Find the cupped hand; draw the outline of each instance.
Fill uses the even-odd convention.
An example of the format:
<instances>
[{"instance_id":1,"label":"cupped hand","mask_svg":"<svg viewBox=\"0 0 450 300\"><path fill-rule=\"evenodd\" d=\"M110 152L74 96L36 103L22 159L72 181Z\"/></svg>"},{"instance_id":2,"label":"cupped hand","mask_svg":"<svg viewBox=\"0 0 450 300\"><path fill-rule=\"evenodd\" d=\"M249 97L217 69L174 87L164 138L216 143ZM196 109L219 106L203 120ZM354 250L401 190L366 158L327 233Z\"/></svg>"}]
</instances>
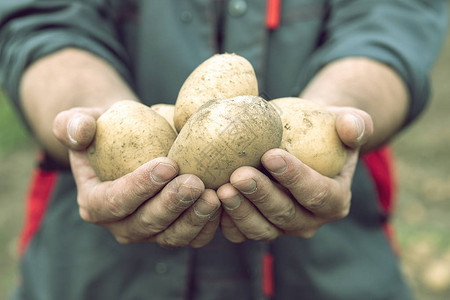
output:
<instances>
[{"instance_id":1,"label":"cupped hand","mask_svg":"<svg viewBox=\"0 0 450 300\"><path fill-rule=\"evenodd\" d=\"M186 174L177 176L179 170L177 164L168 158L162 157L151 160L132 172L113 181L101 182L90 165L85 151L95 136L96 120L104 110L99 108L77 108L60 113L55 119L53 129L55 135L69 150L70 165L77 185L78 195L77 199L81 218L87 222L97 224L106 228L114 235L118 242L126 244L146 241L155 242L164 247L176 247L185 246L200 247L208 243L213 237L219 225L221 209L219 199L214 191L206 189L200 179L193 175Z\"/></svg>"},{"instance_id":2,"label":"cupped hand","mask_svg":"<svg viewBox=\"0 0 450 300\"><path fill-rule=\"evenodd\" d=\"M286 235L307 238L312 237L322 225L346 217L349 212L351 201L351 183L358 159L360 147L365 144L372 134L373 126L370 116L363 111L347 107L329 107L337 115L336 124L336 129L342 141L348 148L348 156L341 172L333 178L326 177L318 173L284 150L274 149L268 151L262 156L261 163L273 178L270 178L255 168L249 167L241 167L232 174L229 182L218 189L217 194L225 209L221 219L221 230L228 239L233 242L241 242L247 240L272 240L282 235Z\"/></svg>"}]
</instances>

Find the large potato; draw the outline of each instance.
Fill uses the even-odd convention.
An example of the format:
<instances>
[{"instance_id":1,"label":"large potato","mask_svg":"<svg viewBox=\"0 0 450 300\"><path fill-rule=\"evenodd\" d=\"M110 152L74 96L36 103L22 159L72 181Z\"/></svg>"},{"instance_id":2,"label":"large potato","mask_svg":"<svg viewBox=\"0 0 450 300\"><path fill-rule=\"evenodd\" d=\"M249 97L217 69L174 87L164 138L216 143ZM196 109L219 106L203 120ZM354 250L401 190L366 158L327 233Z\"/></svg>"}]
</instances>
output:
<instances>
[{"instance_id":1,"label":"large potato","mask_svg":"<svg viewBox=\"0 0 450 300\"><path fill-rule=\"evenodd\" d=\"M159 114L165 118L175 131L174 118L174 112L175 108L174 105L170 104L159 103L161 104L156 104L151 106L151 109L155 111Z\"/></svg>"},{"instance_id":2,"label":"large potato","mask_svg":"<svg viewBox=\"0 0 450 300\"><path fill-rule=\"evenodd\" d=\"M258 167L260 163L260 158L267 150L279 147L282 136L282 125L280 117L272 106L262 98L255 96L241 96L228 99L213 100L205 104L195 113L191 117L180 132L169 152L168 157L176 161L179 165L181 174L195 174L202 180L207 188L215 189L228 181L233 171L242 166L249 166Z\"/></svg>"},{"instance_id":3,"label":"large potato","mask_svg":"<svg viewBox=\"0 0 450 300\"><path fill-rule=\"evenodd\" d=\"M270 101L278 110L283 123L283 137L280 148L284 149L321 174L326 176L333 177L341 171L347 156L347 152L336 131L335 126L336 116L327 110L324 106L317 103L299 98L290 97L280 98Z\"/></svg>"},{"instance_id":4,"label":"large potato","mask_svg":"<svg viewBox=\"0 0 450 300\"><path fill-rule=\"evenodd\" d=\"M157 157L166 156L176 137L175 131L165 119L149 107L137 102L129 100L125 100L116 103L98 118L95 138L87 151L89 161L98 176L102 181L113 180L133 171L143 164Z\"/></svg>"},{"instance_id":5,"label":"large potato","mask_svg":"<svg viewBox=\"0 0 450 300\"><path fill-rule=\"evenodd\" d=\"M191 115L195 112L204 104L210 100L230 98L243 95L258 95L258 85L254 70L249 61L239 55L233 54L216 54L199 65L189 76L184 83L180 90L176 101L175 108L174 122L177 130L179 132Z\"/></svg>"}]
</instances>

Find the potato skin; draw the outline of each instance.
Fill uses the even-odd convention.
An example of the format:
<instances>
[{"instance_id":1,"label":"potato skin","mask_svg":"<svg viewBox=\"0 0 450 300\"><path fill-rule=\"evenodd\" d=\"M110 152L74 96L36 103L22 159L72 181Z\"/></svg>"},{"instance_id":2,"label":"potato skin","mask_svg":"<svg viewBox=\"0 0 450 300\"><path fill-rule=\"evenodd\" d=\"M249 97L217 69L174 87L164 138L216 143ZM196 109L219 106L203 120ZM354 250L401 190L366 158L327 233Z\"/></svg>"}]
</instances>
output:
<instances>
[{"instance_id":1,"label":"potato skin","mask_svg":"<svg viewBox=\"0 0 450 300\"><path fill-rule=\"evenodd\" d=\"M176 133L170 125L164 118L144 104L129 100L125 100L116 103L98 118L95 138L87 150L88 159L99 178L103 181L114 180L131 172L143 164L155 158L159 157L166 156L176 137Z\"/></svg>"},{"instance_id":2,"label":"potato skin","mask_svg":"<svg viewBox=\"0 0 450 300\"><path fill-rule=\"evenodd\" d=\"M175 106L171 104L167 104L161 103L160 104L156 104L151 106L152 111L153 110L165 118L167 122L171 125L174 130L176 131L174 123L174 114Z\"/></svg>"},{"instance_id":3,"label":"potato skin","mask_svg":"<svg viewBox=\"0 0 450 300\"><path fill-rule=\"evenodd\" d=\"M176 102L175 107L174 121L177 132L179 132L191 115L195 112L204 104L210 100L230 98L243 95L258 95L258 85L255 73L253 67L249 61L239 55L226 53L224 54L217 54L204 61L190 74L180 89Z\"/></svg>"},{"instance_id":4,"label":"potato skin","mask_svg":"<svg viewBox=\"0 0 450 300\"><path fill-rule=\"evenodd\" d=\"M335 126L336 116L327 110L326 107L318 103L294 97L287 97L285 98L280 98L270 101L277 109L281 117L283 125L283 137L280 148L284 149L298 158L304 163L323 175L333 177L341 171L347 156L347 150L337 134Z\"/></svg>"},{"instance_id":5,"label":"potato skin","mask_svg":"<svg viewBox=\"0 0 450 300\"><path fill-rule=\"evenodd\" d=\"M234 98L213 100L205 104L195 113L191 117L180 132L169 152L168 157L176 161L180 169L180 174L193 174L198 176L204 183L207 188L215 189L228 182L233 171L242 166L260 167L260 157L268 150L279 147L282 136L282 125L280 117L272 106L265 100L256 96L239 96Z\"/></svg>"}]
</instances>

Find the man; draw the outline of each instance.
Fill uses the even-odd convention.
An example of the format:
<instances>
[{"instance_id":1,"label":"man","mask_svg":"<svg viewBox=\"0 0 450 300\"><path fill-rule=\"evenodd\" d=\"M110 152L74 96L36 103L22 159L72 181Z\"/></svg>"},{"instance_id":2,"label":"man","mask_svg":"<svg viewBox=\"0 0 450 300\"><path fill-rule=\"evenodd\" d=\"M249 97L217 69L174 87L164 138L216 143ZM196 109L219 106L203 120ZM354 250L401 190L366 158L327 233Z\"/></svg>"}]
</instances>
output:
<instances>
[{"instance_id":1,"label":"man","mask_svg":"<svg viewBox=\"0 0 450 300\"><path fill-rule=\"evenodd\" d=\"M23 238L22 281L13 294L13 299L214 299L293 298L316 299L410 299L410 294L401 277L396 259L385 233L391 186L388 151L381 147L418 116L428 97L428 73L441 45L445 23L446 1L399 0L393 1L333 0L231 1L0 1L1 29L0 33L1 81L10 98L15 101L46 154L37 178L48 183L44 195L32 198L45 207ZM179 175L176 163L165 157L154 159L126 176L110 182L100 182L87 161L85 150L95 134L95 119L117 100L134 99L149 105L161 102L173 103L184 80L197 65L217 52L234 52L247 58L254 66L261 91L270 98L299 95L304 98L324 103L337 114L336 131L348 147L349 157L341 173L333 179L321 176L285 151L272 148L260 160L273 179L253 168L243 167L235 171L227 183L216 191L205 190L202 182L194 175ZM359 153L369 153L360 161Z\"/></svg>"}]
</instances>

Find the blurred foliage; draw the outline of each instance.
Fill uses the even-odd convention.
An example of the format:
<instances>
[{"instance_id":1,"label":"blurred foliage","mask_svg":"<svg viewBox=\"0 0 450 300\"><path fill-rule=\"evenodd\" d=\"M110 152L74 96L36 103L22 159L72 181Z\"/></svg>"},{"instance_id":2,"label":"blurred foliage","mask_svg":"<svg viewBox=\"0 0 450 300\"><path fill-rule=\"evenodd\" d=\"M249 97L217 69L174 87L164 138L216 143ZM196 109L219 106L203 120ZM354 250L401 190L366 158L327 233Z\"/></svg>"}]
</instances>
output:
<instances>
[{"instance_id":1,"label":"blurred foliage","mask_svg":"<svg viewBox=\"0 0 450 300\"><path fill-rule=\"evenodd\" d=\"M449 83L450 73L450 30L447 36L446 43L431 75L433 89L431 101L427 109L420 118L401 134L397 138L394 142L399 182L397 209L394 220L397 230L397 234L400 246L400 255L405 273L416 293L416 299L439 300L450 299L450 237L449 233L450 225L450 143L450 117L450 87Z\"/></svg>"},{"instance_id":2,"label":"blurred foliage","mask_svg":"<svg viewBox=\"0 0 450 300\"><path fill-rule=\"evenodd\" d=\"M0 157L4 156L12 151L17 147L23 146L25 144L31 139L24 125L18 116L12 104L6 97L0 89Z\"/></svg>"}]
</instances>

